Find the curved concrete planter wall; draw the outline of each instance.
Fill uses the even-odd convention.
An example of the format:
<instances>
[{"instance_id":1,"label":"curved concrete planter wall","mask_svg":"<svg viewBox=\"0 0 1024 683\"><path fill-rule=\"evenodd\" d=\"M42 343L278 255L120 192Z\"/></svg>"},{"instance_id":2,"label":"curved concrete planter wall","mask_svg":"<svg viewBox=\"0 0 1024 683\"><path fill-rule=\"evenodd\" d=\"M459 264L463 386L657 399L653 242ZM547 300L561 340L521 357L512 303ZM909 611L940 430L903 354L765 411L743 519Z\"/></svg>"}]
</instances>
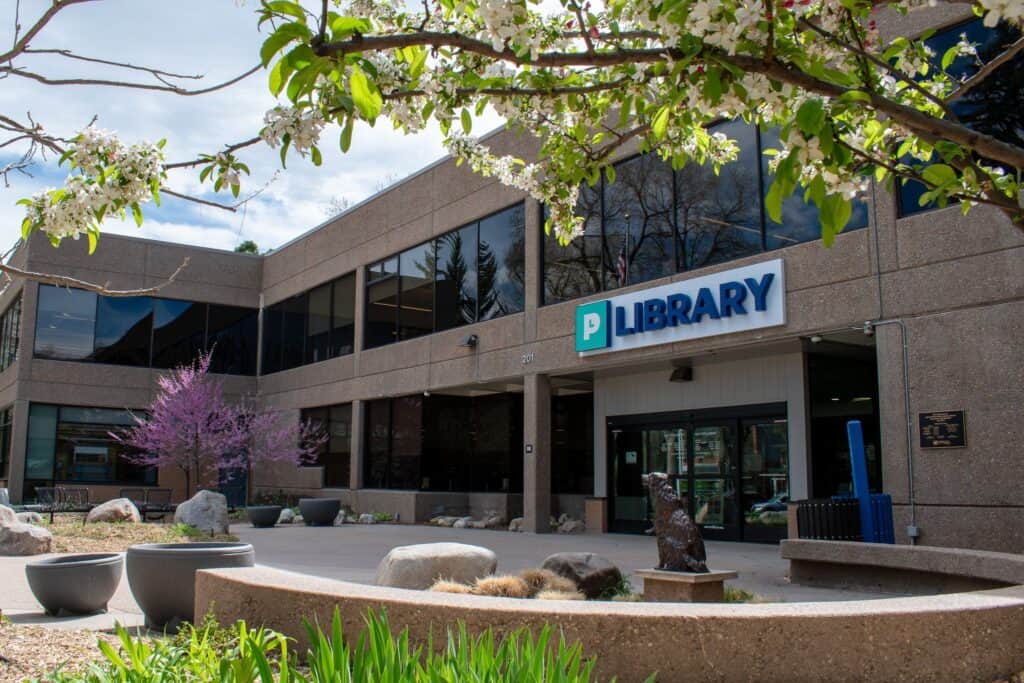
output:
<instances>
[{"instance_id":1,"label":"curved concrete planter wall","mask_svg":"<svg viewBox=\"0 0 1024 683\"><path fill-rule=\"evenodd\" d=\"M299 500L300 512L306 525L309 526L332 526L340 510L341 503L340 499L322 498L303 498Z\"/></svg>"},{"instance_id":2,"label":"curved concrete planter wall","mask_svg":"<svg viewBox=\"0 0 1024 683\"><path fill-rule=\"evenodd\" d=\"M277 630L298 640L299 652L309 644L301 620L315 618L326 625L337 606L348 634L361 629L367 609L386 607L392 624L408 626L412 640L425 644L432 629L435 643L444 645L438 634L462 619L473 632L492 626L500 634L526 625L536 631L546 622L561 629L569 641L582 640L586 655L598 655L597 674L601 681L616 675L622 683L641 682L656 669L660 681L742 681L781 682L835 680L919 681L991 681L1024 669L1024 586L952 595L827 603L720 604L565 602L507 599L413 591L334 581L261 567L198 572L196 584L196 611L204 613L212 607L222 624L241 619Z\"/></svg>"},{"instance_id":3,"label":"curved concrete planter wall","mask_svg":"<svg viewBox=\"0 0 1024 683\"><path fill-rule=\"evenodd\" d=\"M27 580L34 595L48 615L56 615L62 611L73 614L88 614L105 611L121 580L124 562L120 553L70 555L29 562L25 568Z\"/></svg>"},{"instance_id":4,"label":"curved concrete planter wall","mask_svg":"<svg viewBox=\"0 0 1024 683\"><path fill-rule=\"evenodd\" d=\"M263 528L267 528L275 526L280 516L282 510L282 506L251 506L246 508L246 513L250 522L254 527Z\"/></svg>"},{"instance_id":5,"label":"curved concrete planter wall","mask_svg":"<svg viewBox=\"0 0 1024 683\"><path fill-rule=\"evenodd\" d=\"M254 563L254 549L249 543L176 543L172 544L143 544L129 547L127 553L127 573L131 591L146 618L146 626L161 630L177 621L192 621L194 617L196 571L202 569L228 567L252 567Z\"/></svg>"}]
</instances>

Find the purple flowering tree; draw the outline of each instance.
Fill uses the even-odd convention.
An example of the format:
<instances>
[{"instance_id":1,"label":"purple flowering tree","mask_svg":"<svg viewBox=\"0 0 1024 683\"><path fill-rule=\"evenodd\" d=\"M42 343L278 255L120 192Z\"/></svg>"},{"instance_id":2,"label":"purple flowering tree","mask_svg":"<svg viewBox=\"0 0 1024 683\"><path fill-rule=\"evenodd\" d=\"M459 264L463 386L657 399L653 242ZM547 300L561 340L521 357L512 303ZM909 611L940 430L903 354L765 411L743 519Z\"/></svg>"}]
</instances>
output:
<instances>
[{"instance_id":1,"label":"purple flowering tree","mask_svg":"<svg viewBox=\"0 0 1024 683\"><path fill-rule=\"evenodd\" d=\"M208 374L212 352L206 352L190 365L180 366L158 380L158 392L145 417L135 416L136 425L111 436L133 451L125 458L136 464L160 468L179 468L185 476L186 497L191 497L193 486L221 471L247 470L256 462L284 462L297 466L314 461L327 436L318 424L291 419L281 412L259 410L253 401L247 399L237 403L228 402L224 397L223 381Z\"/></svg>"}]
</instances>

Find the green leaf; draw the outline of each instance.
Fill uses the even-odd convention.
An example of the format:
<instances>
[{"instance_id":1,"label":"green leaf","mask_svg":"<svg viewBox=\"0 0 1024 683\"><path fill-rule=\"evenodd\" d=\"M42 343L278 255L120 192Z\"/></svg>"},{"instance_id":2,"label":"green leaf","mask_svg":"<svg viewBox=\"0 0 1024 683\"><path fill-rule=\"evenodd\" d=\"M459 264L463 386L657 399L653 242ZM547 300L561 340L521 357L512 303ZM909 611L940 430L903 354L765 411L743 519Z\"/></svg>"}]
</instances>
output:
<instances>
[{"instance_id":1,"label":"green leaf","mask_svg":"<svg viewBox=\"0 0 1024 683\"><path fill-rule=\"evenodd\" d=\"M134 202L131 205L132 214L137 226L141 227L143 220L143 216L142 211L138 203Z\"/></svg>"},{"instance_id":2,"label":"green leaf","mask_svg":"<svg viewBox=\"0 0 1024 683\"><path fill-rule=\"evenodd\" d=\"M322 155L317 146L311 146L311 159L315 166L320 166L322 163Z\"/></svg>"},{"instance_id":3,"label":"green leaf","mask_svg":"<svg viewBox=\"0 0 1024 683\"><path fill-rule=\"evenodd\" d=\"M97 245L98 240L96 234L91 230L87 231L88 245L88 254L91 255L95 252Z\"/></svg>"},{"instance_id":4,"label":"green leaf","mask_svg":"<svg viewBox=\"0 0 1024 683\"><path fill-rule=\"evenodd\" d=\"M283 59L274 64L268 75L268 85L271 92L275 97L279 95L285 84L285 75L283 72L285 63Z\"/></svg>"},{"instance_id":5,"label":"green leaf","mask_svg":"<svg viewBox=\"0 0 1024 683\"><path fill-rule=\"evenodd\" d=\"M260 55L263 66L266 67L278 52L291 42L298 41L307 42L311 37L311 31L303 24L289 23L281 26L265 40L260 50Z\"/></svg>"},{"instance_id":6,"label":"green leaf","mask_svg":"<svg viewBox=\"0 0 1024 683\"><path fill-rule=\"evenodd\" d=\"M934 164L924 168L921 174L924 179L933 186L940 188L953 184L957 182L957 175L953 168L944 164Z\"/></svg>"},{"instance_id":7,"label":"green leaf","mask_svg":"<svg viewBox=\"0 0 1024 683\"><path fill-rule=\"evenodd\" d=\"M830 247L834 241L835 237L844 229L852 214L852 202L840 194L834 194L826 197L818 204L820 221L822 228L822 238L826 247Z\"/></svg>"},{"instance_id":8,"label":"green leaf","mask_svg":"<svg viewBox=\"0 0 1024 683\"><path fill-rule=\"evenodd\" d=\"M299 3L286 0L274 0L263 3L264 8L278 14L291 16L305 23L306 18L306 14Z\"/></svg>"},{"instance_id":9,"label":"green leaf","mask_svg":"<svg viewBox=\"0 0 1024 683\"><path fill-rule=\"evenodd\" d=\"M784 198L782 191L782 184L779 178L777 177L773 179L765 200L765 206L768 214L772 221L782 224L782 205Z\"/></svg>"},{"instance_id":10,"label":"green leaf","mask_svg":"<svg viewBox=\"0 0 1024 683\"><path fill-rule=\"evenodd\" d=\"M349 81L351 92L355 105L364 119L371 123L379 116L382 106L382 97L375 85L370 82L358 64L354 64L352 70Z\"/></svg>"},{"instance_id":11,"label":"green leaf","mask_svg":"<svg viewBox=\"0 0 1024 683\"><path fill-rule=\"evenodd\" d=\"M669 105L663 105L655 115L652 121L652 131L656 139L661 140L666 137L670 110Z\"/></svg>"},{"instance_id":12,"label":"green leaf","mask_svg":"<svg viewBox=\"0 0 1024 683\"><path fill-rule=\"evenodd\" d=\"M796 118L796 122L801 131L807 136L817 135L825 122L825 113L823 102L819 99L811 99L804 102L797 111Z\"/></svg>"},{"instance_id":13,"label":"green leaf","mask_svg":"<svg viewBox=\"0 0 1024 683\"><path fill-rule=\"evenodd\" d=\"M417 49L412 61L410 60L409 74L412 79L417 79L424 73L427 54L427 50L421 47Z\"/></svg>"},{"instance_id":14,"label":"green leaf","mask_svg":"<svg viewBox=\"0 0 1024 683\"><path fill-rule=\"evenodd\" d=\"M470 114L467 109L463 109L461 113L461 123L463 130L464 134L469 135L472 129L472 119Z\"/></svg>"},{"instance_id":15,"label":"green leaf","mask_svg":"<svg viewBox=\"0 0 1024 683\"><path fill-rule=\"evenodd\" d=\"M350 149L353 129L353 121L351 117L347 117L346 122L342 130L340 137L340 147L342 152L345 153Z\"/></svg>"},{"instance_id":16,"label":"green leaf","mask_svg":"<svg viewBox=\"0 0 1024 683\"><path fill-rule=\"evenodd\" d=\"M335 40L345 39L355 33L365 33L369 31L371 27L368 21L360 18L347 16L336 16L331 19L330 25L330 29Z\"/></svg>"}]
</instances>

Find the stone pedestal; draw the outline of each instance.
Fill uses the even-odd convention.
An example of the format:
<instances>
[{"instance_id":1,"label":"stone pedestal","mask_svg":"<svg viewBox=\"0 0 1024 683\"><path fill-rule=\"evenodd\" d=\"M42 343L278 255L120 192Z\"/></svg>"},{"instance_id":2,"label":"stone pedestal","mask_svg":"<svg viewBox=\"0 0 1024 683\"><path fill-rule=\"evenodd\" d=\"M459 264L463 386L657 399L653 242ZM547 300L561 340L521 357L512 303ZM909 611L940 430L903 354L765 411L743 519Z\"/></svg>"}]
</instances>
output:
<instances>
[{"instance_id":1,"label":"stone pedestal","mask_svg":"<svg viewBox=\"0 0 1024 683\"><path fill-rule=\"evenodd\" d=\"M605 533L608 531L607 516L607 498L589 497L585 499L585 519L586 531L591 532Z\"/></svg>"},{"instance_id":2,"label":"stone pedestal","mask_svg":"<svg viewBox=\"0 0 1024 683\"><path fill-rule=\"evenodd\" d=\"M662 602L724 602L724 581L737 578L737 572L724 570L712 570L706 573L677 572L652 569L635 571L636 575L643 579L643 593L645 601Z\"/></svg>"}]
</instances>

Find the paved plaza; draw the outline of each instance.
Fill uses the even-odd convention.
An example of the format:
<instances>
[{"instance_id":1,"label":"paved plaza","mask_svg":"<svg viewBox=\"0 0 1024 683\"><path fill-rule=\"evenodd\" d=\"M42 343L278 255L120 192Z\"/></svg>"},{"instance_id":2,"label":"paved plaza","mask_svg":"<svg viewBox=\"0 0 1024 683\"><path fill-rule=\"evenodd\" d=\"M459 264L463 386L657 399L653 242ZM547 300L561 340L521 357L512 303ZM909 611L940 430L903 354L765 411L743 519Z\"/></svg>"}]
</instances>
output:
<instances>
[{"instance_id":1,"label":"paved plaza","mask_svg":"<svg viewBox=\"0 0 1024 683\"><path fill-rule=\"evenodd\" d=\"M234 524L231 529L242 541L253 543L258 564L335 579L371 584L378 563L394 546L436 542L457 542L485 546L498 554L498 572L512 572L540 565L549 554L566 551L591 551L605 556L628 574L654 565L658 556L653 537L612 534L546 535L519 534L499 531L404 525L350 525L322 528L293 525L258 530L247 524ZM768 601L799 602L849 600L888 597L879 594L811 588L789 584L786 579L787 563L779 557L779 546L708 541L709 567L739 571L739 578L728 584L750 591ZM0 557L0 610L15 623L39 624L61 628L111 629L115 621L131 627L142 625L143 618L124 577L106 615L55 619L45 616L30 591L24 574L25 563L38 558Z\"/></svg>"}]
</instances>

